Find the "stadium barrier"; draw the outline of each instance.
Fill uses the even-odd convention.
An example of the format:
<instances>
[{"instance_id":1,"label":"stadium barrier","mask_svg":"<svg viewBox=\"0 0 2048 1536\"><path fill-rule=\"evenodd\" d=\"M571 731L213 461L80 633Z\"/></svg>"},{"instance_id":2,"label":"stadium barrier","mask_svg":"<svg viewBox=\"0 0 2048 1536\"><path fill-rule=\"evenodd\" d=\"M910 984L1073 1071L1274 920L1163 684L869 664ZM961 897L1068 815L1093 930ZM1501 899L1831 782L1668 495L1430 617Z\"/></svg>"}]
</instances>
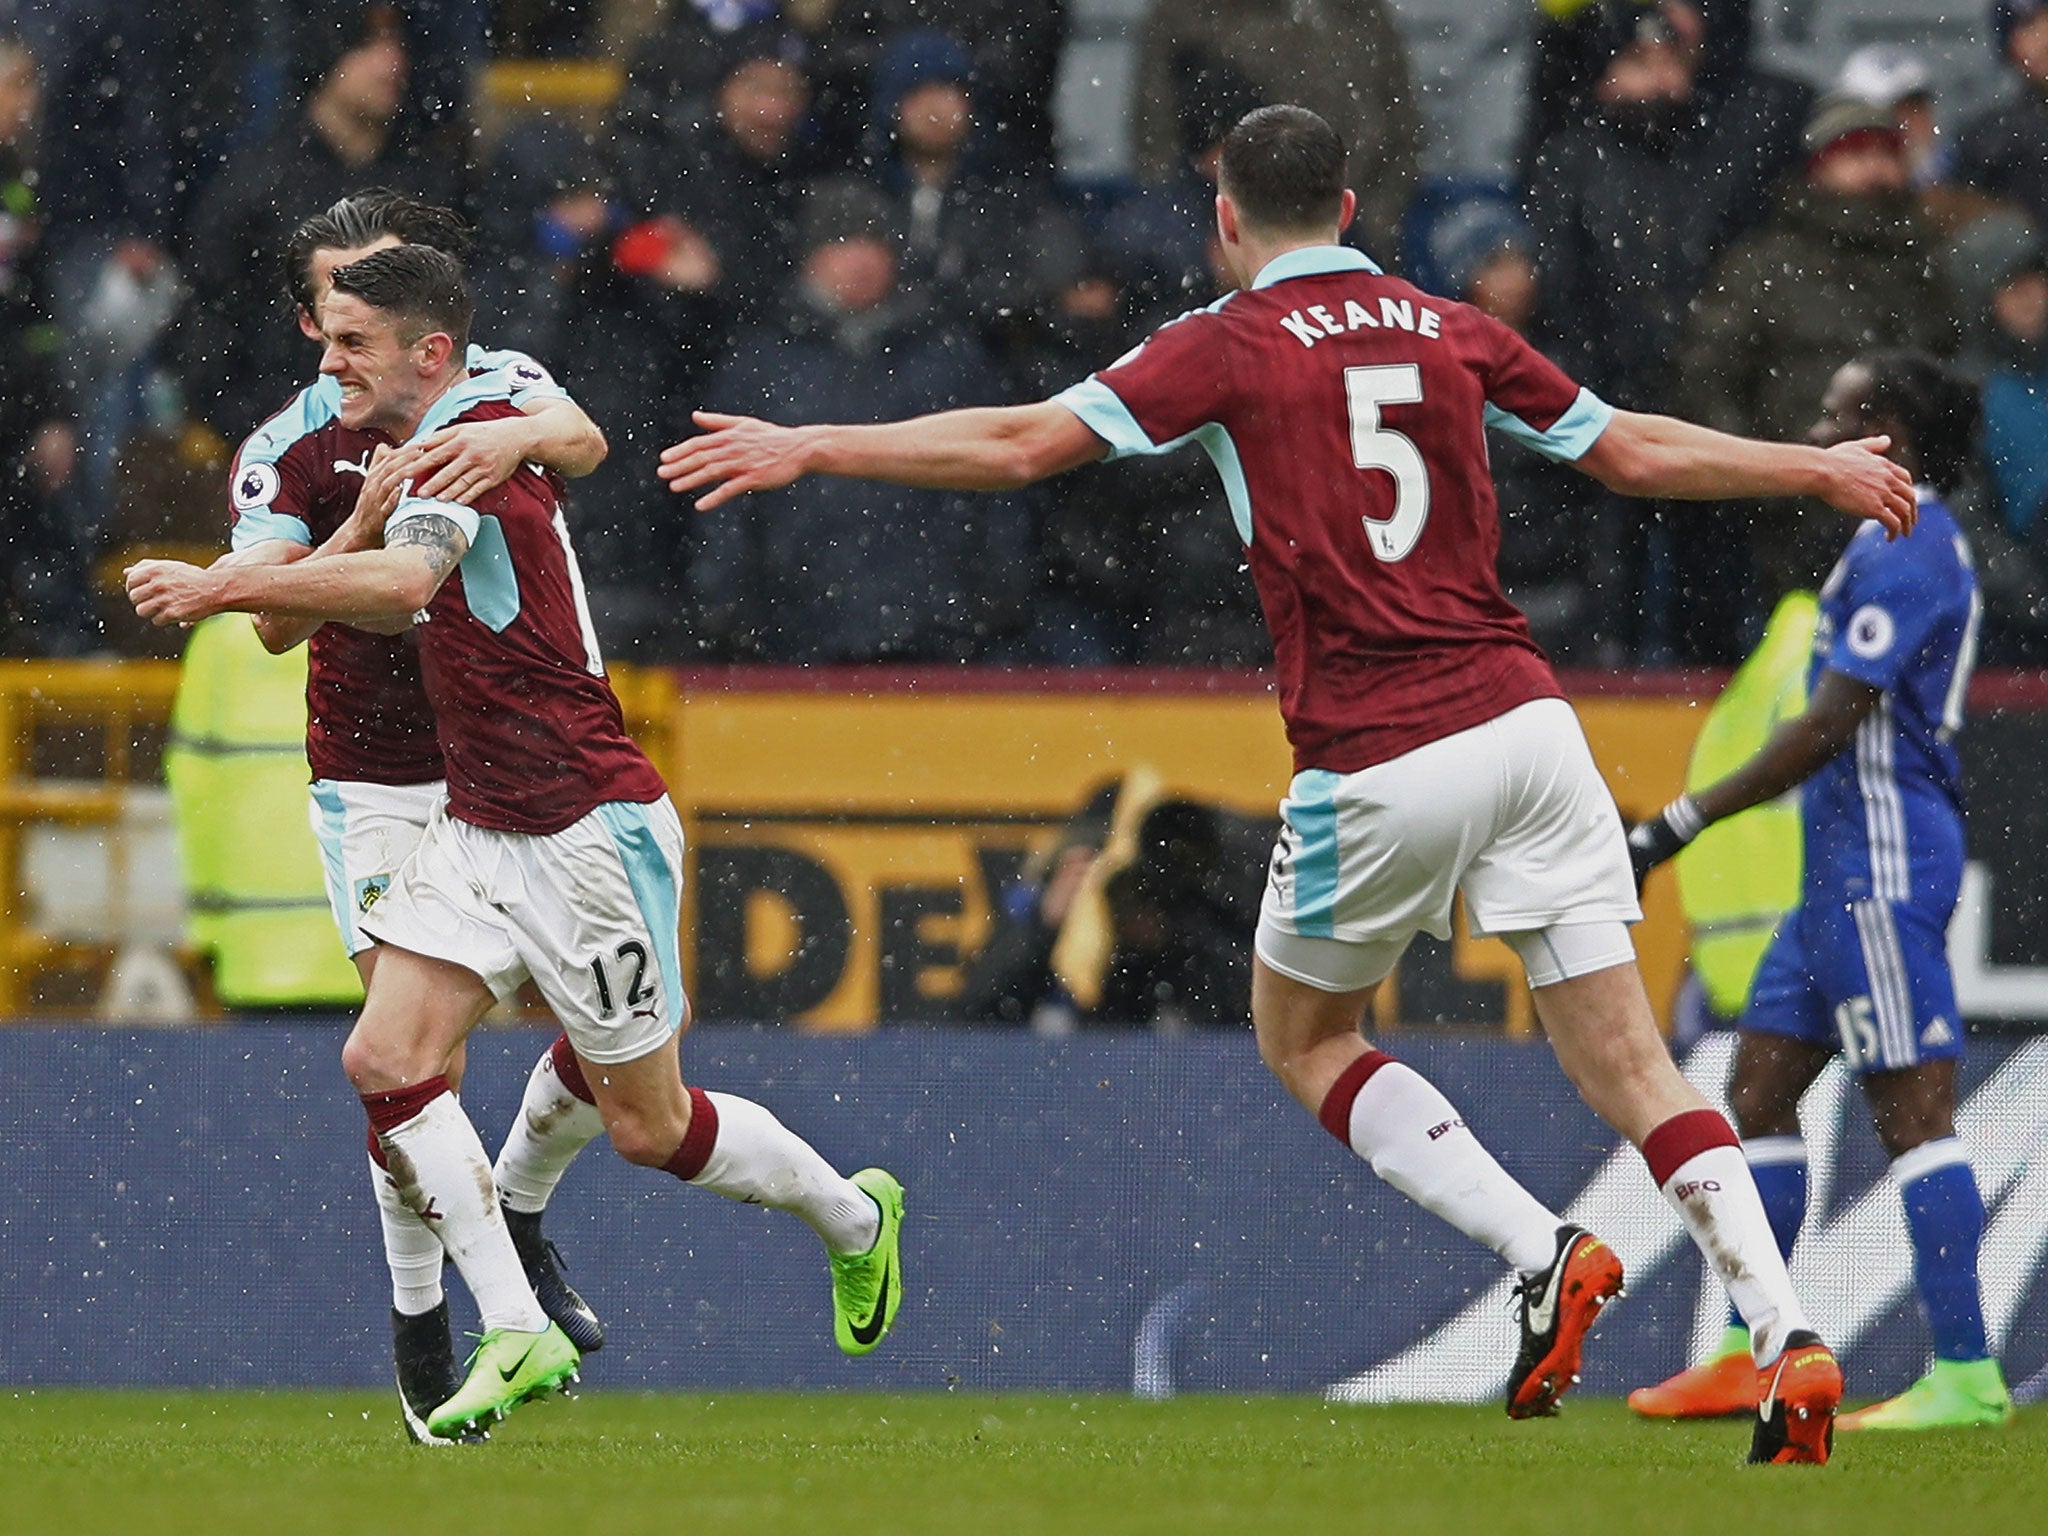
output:
<instances>
[{"instance_id":1,"label":"stadium barrier","mask_svg":"<svg viewBox=\"0 0 2048 1536\"><path fill-rule=\"evenodd\" d=\"M1127 1034L1048 1041L1017 1033L899 1027L860 1037L730 1028L700 1030L684 1044L692 1080L761 1099L844 1168L879 1160L908 1185L904 1306L896 1333L877 1355L852 1363L832 1347L825 1267L814 1237L792 1217L726 1202L591 1148L570 1171L548 1217L578 1286L608 1320L609 1343L585 1370L590 1391L762 1387L1312 1392L1340 1401L1493 1398L1515 1346L1505 1281L1494 1258L1392 1194L1281 1096L1243 1034L1173 1039ZM141 1033L41 1027L0 1031L11 1175L0 1187L0 1380L9 1384L378 1386L388 1382L388 1288L362 1150L362 1114L340 1076L337 1030L302 1024ZM1546 1051L1529 1043L1414 1033L1400 1043L1539 1196L1603 1231L1629 1265L1629 1296L1609 1312L1588 1358L1586 1391L1609 1394L1666 1375L1721 1326L1720 1302L1645 1171L1579 1104ZM1895 1391L1922 1370L1927 1343L1912 1300L1902 1212L1858 1098L1832 1074L1808 1098L1817 1200L1794 1271L1860 1394ZM2016 1383L2040 1371L2047 1348L2048 1040L1977 1038L1962 1078L1962 1123L1992 1215L1983 1259L1989 1320ZM502 1134L545 1033L491 1032L473 1042L464 1101L490 1143ZM1710 1088L1726 1075L1731 1040L1720 1034L1694 1050L1688 1069Z\"/></svg>"},{"instance_id":2,"label":"stadium barrier","mask_svg":"<svg viewBox=\"0 0 2048 1536\"><path fill-rule=\"evenodd\" d=\"M1228 672L1005 672L759 668L701 672L616 667L612 673L630 728L670 782L691 848L682 932L685 973L705 1017L777 1017L819 1030L868 1030L878 1021L940 1018L984 936L1003 884L1037 840L1051 837L1097 785L1143 763L1161 772L1167 789L1253 817L1272 817L1289 775L1287 749L1264 675ZM122 943L165 943L177 932L176 879L159 763L177 672L173 662L0 663L0 1015L85 1013ZM2048 753L2048 681L2006 673L1978 678L1964 744L1976 859L1956 940L1967 1015L2048 1021L2048 866L2030 852L2048 843L2048 807L2031 788ZM1578 674L1567 679L1598 761L1625 813L1647 814L1675 794L1701 709L1721 681L1713 674ZM1518 965L1505 945L1460 936L1450 946L1419 945L1384 998L1375 1023L1460 1022L1526 1035L1533 1019ZM1672 880L1652 882L1637 942L1653 1000L1667 1008L1683 973L1684 936Z\"/></svg>"}]
</instances>

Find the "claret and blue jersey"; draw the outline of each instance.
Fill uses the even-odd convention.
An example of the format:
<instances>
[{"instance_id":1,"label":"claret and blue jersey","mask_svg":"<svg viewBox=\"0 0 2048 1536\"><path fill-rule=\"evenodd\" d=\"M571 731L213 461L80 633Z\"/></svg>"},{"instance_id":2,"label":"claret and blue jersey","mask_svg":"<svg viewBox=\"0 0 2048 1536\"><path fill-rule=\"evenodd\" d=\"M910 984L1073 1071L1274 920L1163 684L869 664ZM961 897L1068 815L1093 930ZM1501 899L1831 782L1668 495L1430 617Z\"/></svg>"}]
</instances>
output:
<instances>
[{"instance_id":1,"label":"claret and blue jersey","mask_svg":"<svg viewBox=\"0 0 2048 1536\"><path fill-rule=\"evenodd\" d=\"M1502 594L1496 569L1500 532L1484 429L1504 430L1557 459L1575 460L1603 433L1613 413L1507 327L1475 310L1384 274L1359 252L1333 244L1293 250L1273 260L1248 288L1166 325L1132 353L1057 397L1118 455L1159 453L1191 441L1206 449L1221 475L1274 641L1280 701L1299 768L1352 773L1561 691L1522 616Z\"/></svg>"},{"instance_id":2,"label":"claret and blue jersey","mask_svg":"<svg viewBox=\"0 0 2048 1536\"><path fill-rule=\"evenodd\" d=\"M1803 897L1764 959L1742 1027L1840 1047L1853 1070L1894 1070L1961 1053L1963 1034L1945 951L1946 930L1960 887L1965 852L1960 763L1955 745L1976 650L1981 601L1967 543L1949 508L1923 486L1918 527L1910 537L1889 542L1876 524L1860 526L1823 587L1810 681L1832 670L1881 690L1851 744L1807 779L1800 793L1806 856Z\"/></svg>"}]
</instances>

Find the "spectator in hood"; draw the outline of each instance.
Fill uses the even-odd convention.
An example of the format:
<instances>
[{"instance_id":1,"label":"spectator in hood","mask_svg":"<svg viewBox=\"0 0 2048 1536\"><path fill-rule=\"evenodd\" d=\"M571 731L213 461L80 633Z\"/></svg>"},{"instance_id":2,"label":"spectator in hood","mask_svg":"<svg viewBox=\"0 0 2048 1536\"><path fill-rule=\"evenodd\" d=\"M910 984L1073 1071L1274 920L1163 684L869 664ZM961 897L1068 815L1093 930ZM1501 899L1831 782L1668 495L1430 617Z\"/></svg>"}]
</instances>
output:
<instances>
[{"instance_id":1,"label":"spectator in hood","mask_svg":"<svg viewBox=\"0 0 2048 1536\"><path fill-rule=\"evenodd\" d=\"M2048 549L2048 418L2048 245L2022 215L2001 211L1966 229L1950 253L1950 271L1958 298L1972 322L1963 362L1982 385L1984 450L2000 515L2009 533Z\"/></svg>"}]
</instances>

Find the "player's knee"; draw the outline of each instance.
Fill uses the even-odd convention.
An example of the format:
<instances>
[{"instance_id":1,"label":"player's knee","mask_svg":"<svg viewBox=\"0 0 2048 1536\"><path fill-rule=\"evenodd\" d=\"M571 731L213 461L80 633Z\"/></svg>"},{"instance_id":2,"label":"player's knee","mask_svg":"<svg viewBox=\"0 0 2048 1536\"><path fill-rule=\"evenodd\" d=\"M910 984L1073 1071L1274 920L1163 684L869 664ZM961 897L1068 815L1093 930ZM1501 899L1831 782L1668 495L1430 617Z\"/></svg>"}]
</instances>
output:
<instances>
[{"instance_id":1,"label":"player's knee","mask_svg":"<svg viewBox=\"0 0 2048 1536\"><path fill-rule=\"evenodd\" d=\"M388 1042L357 1028L344 1044L341 1053L343 1070L357 1093L387 1092L406 1086L405 1063L402 1053L392 1049Z\"/></svg>"},{"instance_id":2,"label":"player's knee","mask_svg":"<svg viewBox=\"0 0 2048 1536\"><path fill-rule=\"evenodd\" d=\"M626 1161L637 1166L661 1168L672 1159L682 1142L684 1128L666 1118L630 1114L614 1118L607 1128L614 1151Z\"/></svg>"}]
</instances>

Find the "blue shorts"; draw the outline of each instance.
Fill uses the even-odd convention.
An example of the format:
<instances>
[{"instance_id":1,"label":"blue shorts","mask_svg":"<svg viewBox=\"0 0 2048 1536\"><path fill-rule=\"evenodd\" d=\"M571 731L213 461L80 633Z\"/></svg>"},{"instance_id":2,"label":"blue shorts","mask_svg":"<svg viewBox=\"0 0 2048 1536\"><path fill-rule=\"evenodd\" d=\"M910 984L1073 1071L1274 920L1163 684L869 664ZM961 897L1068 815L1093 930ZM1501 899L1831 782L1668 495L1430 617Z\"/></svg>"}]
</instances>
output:
<instances>
[{"instance_id":1,"label":"blue shorts","mask_svg":"<svg viewBox=\"0 0 2048 1536\"><path fill-rule=\"evenodd\" d=\"M1873 900L1799 908L1788 916L1761 963L1740 1029L1791 1038L1843 1053L1846 1065L1856 1073L1897 1070L1933 1060L1959 1058L1963 1051L1963 1031L1945 946L1946 921L1914 906Z\"/></svg>"}]
</instances>

